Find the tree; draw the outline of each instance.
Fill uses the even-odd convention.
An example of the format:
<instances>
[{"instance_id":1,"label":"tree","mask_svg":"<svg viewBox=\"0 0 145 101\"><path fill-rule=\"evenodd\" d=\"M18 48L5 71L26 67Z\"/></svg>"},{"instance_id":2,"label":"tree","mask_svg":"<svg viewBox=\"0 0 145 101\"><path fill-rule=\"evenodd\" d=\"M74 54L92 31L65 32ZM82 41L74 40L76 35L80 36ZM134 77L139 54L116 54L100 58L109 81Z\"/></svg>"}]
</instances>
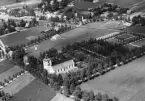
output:
<instances>
[{"instance_id":1,"label":"tree","mask_svg":"<svg viewBox=\"0 0 145 101\"><path fill-rule=\"evenodd\" d=\"M71 83L70 88L70 92L72 95L73 91L74 93L75 87L74 83Z\"/></svg>"},{"instance_id":2,"label":"tree","mask_svg":"<svg viewBox=\"0 0 145 101\"><path fill-rule=\"evenodd\" d=\"M25 27L26 23L23 19L20 21L20 27Z\"/></svg>"},{"instance_id":3,"label":"tree","mask_svg":"<svg viewBox=\"0 0 145 101\"><path fill-rule=\"evenodd\" d=\"M116 97L114 97L113 96L112 101L118 101L120 100Z\"/></svg>"},{"instance_id":4,"label":"tree","mask_svg":"<svg viewBox=\"0 0 145 101\"><path fill-rule=\"evenodd\" d=\"M102 101L109 101L109 96L107 94L103 94L102 99Z\"/></svg>"},{"instance_id":5,"label":"tree","mask_svg":"<svg viewBox=\"0 0 145 101\"><path fill-rule=\"evenodd\" d=\"M85 101L89 101L90 100L89 95L90 94L86 91L83 91L82 94L82 99Z\"/></svg>"},{"instance_id":6,"label":"tree","mask_svg":"<svg viewBox=\"0 0 145 101\"><path fill-rule=\"evenodd\" d=\"M77 86L74 91L73 94L75 97L76 98L81 98L81 88L78 86Z\"/></svg>"},{"instance_id":7,"label":"tree","mask_svg":"<svg viewBox=\"0 0 145 101\"><path fill-rule=\"evenodd\" d=\"M63 88L63 93L66 97L67 96L69 95L69 91L67 87L65 85Z\"/></svg>"},{"instance_id":8,"label":"tree","mask_svg":"<svg viewBox=\"0 0 145 101\"><path fill-rule=\"evenodd\" d=\"M102 99L102 95L103 94L99 93L95 96L95 100L96 99L99 101L103 100Z\"/></svg>"},{"instance_id":9,"label":"tree","mask_svg":"<svg viewBox=\"0 0 145 101\"><path fill-rule=\"evenodd\" d=\"M94 99L95 95L93 91L91 90L89 93L90 101L94 101Z\"/></svg>"}]
</instances>

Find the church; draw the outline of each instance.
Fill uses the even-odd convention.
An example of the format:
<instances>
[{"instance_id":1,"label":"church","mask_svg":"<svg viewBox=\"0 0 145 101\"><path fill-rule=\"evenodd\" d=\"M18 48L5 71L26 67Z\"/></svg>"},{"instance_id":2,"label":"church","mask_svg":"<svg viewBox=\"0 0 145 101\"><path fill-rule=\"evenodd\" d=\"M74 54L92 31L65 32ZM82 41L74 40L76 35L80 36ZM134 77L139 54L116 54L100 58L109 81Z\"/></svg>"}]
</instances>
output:
<instances>
[{"instance_id":1,"label":"church","mask_svg":"<svg viewBox=\"0 0 145 101\"><path fill-rule=\"evenodd\" d=\"M72 60L74 59L69 60L59 64L53 65L51 59L46 57L46 58L43 59L43 65L44 69L45 69L49 72L47 73L55 74L53 73L59 74L66 73L76 68L75 65L74 61Z\"/></svg>"}]
</instances>

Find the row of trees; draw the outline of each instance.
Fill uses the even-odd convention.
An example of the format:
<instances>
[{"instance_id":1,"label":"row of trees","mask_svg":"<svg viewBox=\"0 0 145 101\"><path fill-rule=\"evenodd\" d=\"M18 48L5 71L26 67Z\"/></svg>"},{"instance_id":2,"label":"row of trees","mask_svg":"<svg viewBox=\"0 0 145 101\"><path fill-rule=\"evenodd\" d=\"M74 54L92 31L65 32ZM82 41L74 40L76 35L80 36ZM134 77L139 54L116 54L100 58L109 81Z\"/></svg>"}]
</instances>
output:
<instances>
[{"instance_id":1,"label":"row of trees","mask_svg":"<svg viewBox=\"0 0 145 101\"><path fill-rule=\"evenodd\" d=\"M4 79L4 83L2 82L0 82L0 86L4 86L2 87L6 86L6 84L10 83L10 82L25 72L24 70L21 71L14 74L13 74L12 78L10 75L8 79Z\"/></svg>"},{"instance_id":2,"label":"row of trees","mask_svg":"<svg viewBox=\"0 0 145 101\"><path fill-rule=\"evenodd\" d=\"M36 16L35 13L35 11L34 10L29 8L26 6L26 8L21 9L17 8L19 9L14 9L10 10L8 14L11 16L19 17L28 16Z\"/></svg>"},{"instance_id":3,"label":"row of trees","mask_svg":"<svg viewBox=\"0 0 145 101\"><path fill-rule=\"evenodd\" d=\"M91 92L80 90L82 89L78 86L74 87L72 84L69 90L68 89L64 87L62 93L66 95L66 96L70 95L67 93L71 93L71 94L74 98L76 101L79 101L81 99L84 101L119 101L119 99L115 97L111 98L108 98L110 97L106 94L100 94L102 93L93 94L95 93L93 91L89 91Z\"/></svg>"},{"instance_id":4,"label":"row of trees","mask_svg":"<svg viewBox=\"0 0 145 101\"><path fill-rule=\"evenodd\" d=\"M134 16L132 19L133 25L141 24L139 25L144 26L145 24L145 18L140 16L141 15L137 16Z\"/></svg>"},{"instance_id":5,"label":"row of trees","mask_svg":"<svg viewBox=\"0 0 145 101\"><path fill-rule=\"evenodd\" d=\"M43 2L42 3L38 5L38 9L39 8L44 12L49 11L53 12L64 8L67 6L70 1L71 0L61 0L61 2L59 2L56 0L50 1L52 0L43 0Z\"/></svg>"},{"instance_id":6,"label":"row of trees","mask_svg":"<svg viewBox=\"0 0 145 101\"><path fill-rule=\"evenodd\" d=\"M9 19L7 22L3 21L2 24L2 26L0 28L0 35L2 35L10 33L16 31L16 27L26 27L26 25L28 22L23 20L23 19L19 21L21 22L17 22L13 20ZM29 26L29 27L33 27L37 25L39 23L35 20L37 19L32 19L32 21L30 21Z\"/></svg>"}]
</instances>

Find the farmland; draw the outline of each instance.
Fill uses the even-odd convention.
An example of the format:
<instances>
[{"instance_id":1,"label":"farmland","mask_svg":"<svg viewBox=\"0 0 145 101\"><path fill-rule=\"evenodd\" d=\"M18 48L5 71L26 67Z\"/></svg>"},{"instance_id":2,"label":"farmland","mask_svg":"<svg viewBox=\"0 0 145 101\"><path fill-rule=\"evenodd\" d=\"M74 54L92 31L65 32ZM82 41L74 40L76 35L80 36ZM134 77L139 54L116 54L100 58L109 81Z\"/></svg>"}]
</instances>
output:
<instances>
[{"instance_id":1,"label":"farmland","mask_svg":"<svg viewBox=\"0 0 145 101\"><path fill-rule=\"evenodd\" d=\"M62 47L68 44L73 44L71 43L78 42L83 40L87 40L91 38L95 38L110 34L111 33L116 32L116 30L110 29L103 29L103 27L100 28L102 29L97 28L97 25L95 29L94 27L94 23L92 23L92 25L88 28L86 24L86 26L82 26L80 27L65 33L61 34L60 36L61 38L57 40L53 41L48 39L48 40L43 41L42 43L38 44L38 50L35 50L35 52L33 47L28 48L28 52L32 55L37 56L35 57L39 56L39 53L47 50L53 47L54 48L58 49L58 50ZM101 23L104 24L104 22L103 22L95 22L98 23L98 27Z\"/></svg>"},{"instance_id":2,"label":"farmland","mask_svg":"<svg viewBox=\"0 0 145 101\"><path fill-rule=\"evenodd\" d=\"M143 26L132 26L134 27L129 27L125 29L124 30L124 31L137 33L145 33L145 27Z\"/></svg>"},{"instance_id":3,"label":"farmland","mask_svg":"<svg viewBox=\"0 0 145 101\"><path fill-rule=\"evenodd\" d=\"M104 75L94 79L82 84L81 87L82 89L87 90L93 90L97 93L98 92L107 93L111 96L117 96L120 100L121 101L138 101L145 98L143 97L144 93L145 86L145 80L144 76L145 76L144 72L145 72L144 66L145 64L144 62L145 56L134 61L133 62L126 65L120 67ZM133 99L134 98L136 99ZM130 99L132 100L129 100Z\"/></svg>"},{"instance_id":4,"label":"farmland","mask_svg":"<svg viewBox=\"0 0 145 101\"><path fill-rule=\"evenodd\" d=\"M12 62L8 60L5 60L1 62L0 65L0 74L8 70L13 67L14 67L14 63L12 63Z\"/></svg>"},{"instance_id":5,"label":"farmland","mask_svg":"<svg viewBox=\"0 0 145 101\"><path fill-rule=\"evenodd\" d=\"M29 85L24 88L11 99L10 101L27 101L29 99L31 101L50 101L56 94L50 87L44 84L37 80L33 80L35 81L32 81Z\"/></svg>"},{"instance_id":6,"label":"farmland","mask_svg":"<svg viewBox=\"0 0 145 101\"><path fill-rule=\"evenodd\" d=\"M4 44L9 46L13 46L24 43L31 41L29 40L31 36L32 37L33 37L41 35L41 31L45 30L45 28L43 27L35 27L31 28L25 31L15 33L15 34L8 35L4 37L0 37L0 38Z\"/></svg>"}]
</instances>

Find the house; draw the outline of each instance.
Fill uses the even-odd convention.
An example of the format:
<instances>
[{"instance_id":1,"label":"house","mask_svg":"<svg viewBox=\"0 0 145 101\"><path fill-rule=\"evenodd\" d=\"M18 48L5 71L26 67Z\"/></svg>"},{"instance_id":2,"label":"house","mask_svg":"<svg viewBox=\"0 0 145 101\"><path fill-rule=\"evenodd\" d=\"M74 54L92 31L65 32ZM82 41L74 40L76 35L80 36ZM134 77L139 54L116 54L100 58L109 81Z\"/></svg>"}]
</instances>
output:
<instances>
[{"instance_id":1,"label":"house","mask_svg":"<svg viewBox=\"0 0 145 101\"><path fill-rule=\"evenodd\" d=\"M74 61L72 59L61 63L59 64L53 65L50 58L45 57L43 60L43 64L44 70L45 68L48 72L49 73L53 74L54 73L59 74L66 73L76 68L75 65Z\"/></svg>"}]
</instances>

